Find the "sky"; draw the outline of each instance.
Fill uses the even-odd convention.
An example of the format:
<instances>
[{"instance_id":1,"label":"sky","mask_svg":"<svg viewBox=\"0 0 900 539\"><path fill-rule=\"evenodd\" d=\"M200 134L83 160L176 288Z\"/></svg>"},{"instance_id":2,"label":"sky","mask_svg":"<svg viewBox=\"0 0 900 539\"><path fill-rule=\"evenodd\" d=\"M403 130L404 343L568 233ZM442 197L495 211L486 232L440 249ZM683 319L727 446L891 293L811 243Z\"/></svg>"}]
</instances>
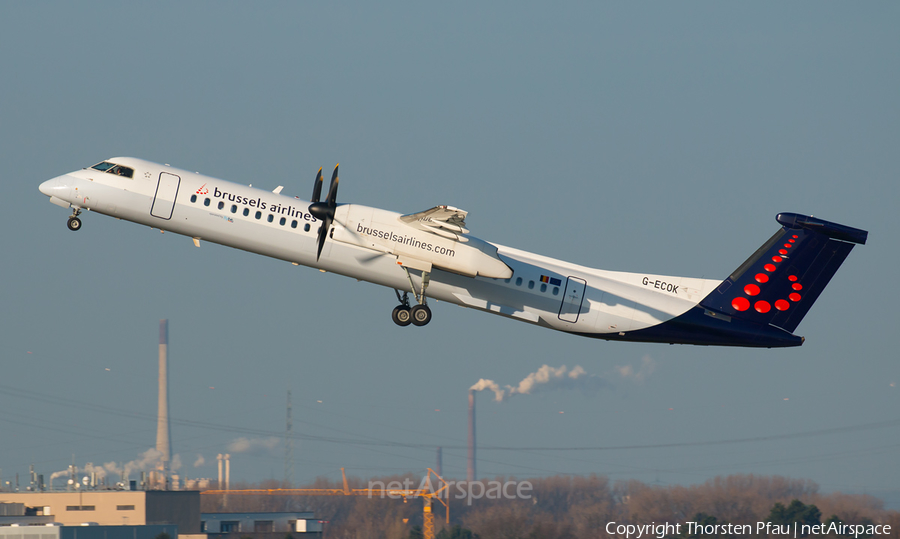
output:
<instances>
[{"instance_id":1,"label":"sky","mask_svg":"<svg viewBox=\"0 0 900 539\"><path fill-rule=\"evenodd\" d=\"M900 166L900 6L893 2L695 3L506 2L480 3L158 2L144 4L99 2L8 2L0 5L0 154L4 204L0 224L0 479L25 485L30 464L47 478L74 462L117 470L147 459L156 440L158 320L169 319L171 440L183 476L216 478L216 454L230 453L233 483L285 478L286 393L292 391L294 484L347 473L361 479L434 468L436 448L442 445L444 475L465 478L467 390L483 378L517 389L536 372L579 372L572 383L547 382L497 401L489 389L477 395L480 478L600 474L662 485L693 484L726 474L778 475L815 480L823 490L873 494L900 509L900 367L897 355L898 181ZM80 232L66 230L68 211L48 203L37 187L44 180L124 154L307 198L318 168L342 164L339 200L410 213L446 203L466 210L471 234L490 241L602 269L724 279L777 229L777 212L803 213L870 231L869 242L852 253L796 332L807 340L800 349L766 350L607 342L568 335L438 302L429 326L398 328L390 320L394 291L208 243L196 249L190 239L87 212Z\"/></svg>"}]
</instances>

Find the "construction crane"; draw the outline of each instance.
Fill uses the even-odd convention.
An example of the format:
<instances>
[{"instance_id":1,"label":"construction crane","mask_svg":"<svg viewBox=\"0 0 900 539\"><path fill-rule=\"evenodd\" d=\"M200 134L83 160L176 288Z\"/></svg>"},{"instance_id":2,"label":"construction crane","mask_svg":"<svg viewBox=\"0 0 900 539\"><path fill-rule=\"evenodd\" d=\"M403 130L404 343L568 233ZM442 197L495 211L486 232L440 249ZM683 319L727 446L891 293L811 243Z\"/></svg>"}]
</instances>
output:
<instances>
[{"instance_id":1,"label":"construction crane","mask_svg":"<svg viewBox=\"0 0 900 539\"><path fill-rule=\"evenodd\" d=\"M433 504L435 499L446 508L445 524L449 524L449 484L440 476L430 468L427 469L427 479L420 488L412 489L369 488L361 489L350 489L345 473L344 468L341 468L343 483L343 489L252 489L230 490L209 490L201 492L201 495L268 495L291 496L354 496L402 498L405 502L410 498L423 498L423 539L435 539ZM436 481L432 484L432 475Z\"/></svg>"}]
</instances>

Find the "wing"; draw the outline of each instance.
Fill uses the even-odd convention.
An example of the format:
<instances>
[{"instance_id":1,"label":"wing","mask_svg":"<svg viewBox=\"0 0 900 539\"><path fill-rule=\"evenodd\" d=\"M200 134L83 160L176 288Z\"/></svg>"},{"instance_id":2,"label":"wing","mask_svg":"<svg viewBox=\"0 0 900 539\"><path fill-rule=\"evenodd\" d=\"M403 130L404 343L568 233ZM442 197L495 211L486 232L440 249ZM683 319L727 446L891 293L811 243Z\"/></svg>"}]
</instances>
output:
<instances>
[{"instance_id":1,"label":"wing","mask_svg":"<svg viewBox=\"0 0 900 539\"><path fill-rule=\"evenodd\" d=\"M421 212L400 216L400 220L408 225L439 236L462 242L469 241L461 234L468 234L469 230L465 228L465 220L467 212L451 206L441 205Z\"/></svg>"}]
</instances>

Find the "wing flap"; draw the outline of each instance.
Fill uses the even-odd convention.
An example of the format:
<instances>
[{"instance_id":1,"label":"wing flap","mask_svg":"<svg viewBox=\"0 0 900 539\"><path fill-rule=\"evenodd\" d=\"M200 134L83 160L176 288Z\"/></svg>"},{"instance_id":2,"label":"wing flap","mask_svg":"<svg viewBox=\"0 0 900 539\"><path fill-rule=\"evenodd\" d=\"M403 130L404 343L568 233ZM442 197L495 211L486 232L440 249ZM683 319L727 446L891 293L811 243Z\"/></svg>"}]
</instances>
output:
<instances>
[{"instance_id":1,"label":"wing flap","mask_svg":"<svg viewBox=\"0 0 900 539\"><path fill-rule=\"evenodd\" d=\"M412 227L443 237L465 243L469 240L461 235L468 234L469 230L465 228L465 220L467 212L451 206L441 205L416 213L401 216L399 220Z\"/></svg>"}]
</instances>

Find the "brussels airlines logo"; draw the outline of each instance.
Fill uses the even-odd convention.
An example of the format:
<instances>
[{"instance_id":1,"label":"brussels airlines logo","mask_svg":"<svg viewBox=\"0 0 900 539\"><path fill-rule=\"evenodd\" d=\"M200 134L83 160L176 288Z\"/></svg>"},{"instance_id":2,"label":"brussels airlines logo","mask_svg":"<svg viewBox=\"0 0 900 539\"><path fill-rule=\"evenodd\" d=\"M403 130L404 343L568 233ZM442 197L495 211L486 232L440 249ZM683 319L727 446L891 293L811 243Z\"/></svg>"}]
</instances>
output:
<instances>
[{"instance_id":1,"label":"brussels airlines logo","mask_svg":"<svg viewBox=\"0 0 900 539\"><path fill-rule=\"evenodd\" d=\"M206 188L206 183L204 183L196 192L196 194L201 195L205 195L209 193L208 188Z\"/></svg>"},{"instance_id":2,"label":"brussels airlines logo","mask_svg":"<svg viewBox=\"0 0 900 539\"><path fill-rule=\"evenodd\" d=\"M368 227L358 224L357 228L357 232L364 235L418 248L428 252L433 252L451 257L455 257L455 250L438 245L422 241L412 236L399 235L391 231L384 231Z\"/></svg>"},{"instance_id":3,"label":"brussels airlines logo","mask_svg":"<svg viewBox=\"0 0 900 539\"><path fill-rule=\"evenodd\" d=\"M255 219L260 219L262 210L266 210L271 214L276 214L301 220L312 222L317 222L317 219L311 214L305 211L303 207L298 208L278 202L273 203L265 201L260 198L252 198L245 196L220 190L215 185L212 193L213 198L225 200L233 203L231 210L232 213L238 213L238 205L244 206L243 215L248 216L251 208L261 211L256 211ZM203 194L210 193L205 183L197 192ZM220 209L224 208L224 204L220 202ZM283 225L286 223L282 222L279 224ZM272 222L271 217L268 222Z\"/></svg>"}]
</instances>

